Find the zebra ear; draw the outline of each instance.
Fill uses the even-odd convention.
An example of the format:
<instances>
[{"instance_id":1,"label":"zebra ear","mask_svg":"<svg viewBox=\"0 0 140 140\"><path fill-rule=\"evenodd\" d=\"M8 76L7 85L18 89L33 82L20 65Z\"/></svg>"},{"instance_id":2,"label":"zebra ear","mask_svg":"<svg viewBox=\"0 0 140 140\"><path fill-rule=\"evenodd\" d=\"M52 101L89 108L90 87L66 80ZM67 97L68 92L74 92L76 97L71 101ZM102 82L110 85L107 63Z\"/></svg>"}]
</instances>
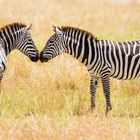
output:
<instances>
[{"instance_id":1,"label":"zebra ear","mask_svg":"<svg viewBox=\"0 0 140 140\"><path fill-rule=\"evenodd\" d=\"M53 25L53 30L55 33L56 29L56 26Z\"/></svg>"},{"instance_id":2,"label":"zebra ear","mask_svg":"<svg viewBox=\"0 0 140 140\"><path fill-rule=\"evenodd\" d=\"M61 29L58 27L53 26L53 29L56 34L61 35L63 34Z\"/></svg>"},{"instance_id":3,"label":"zebra ear","mask_svg":"<svg viewBox=\"0 0 140 140\"><path fill-rule=\"evenodd\" d=\"M31 27L32 25L32 24L30 24L25 27L28 31Z\"/></svg>"}]
</instances>

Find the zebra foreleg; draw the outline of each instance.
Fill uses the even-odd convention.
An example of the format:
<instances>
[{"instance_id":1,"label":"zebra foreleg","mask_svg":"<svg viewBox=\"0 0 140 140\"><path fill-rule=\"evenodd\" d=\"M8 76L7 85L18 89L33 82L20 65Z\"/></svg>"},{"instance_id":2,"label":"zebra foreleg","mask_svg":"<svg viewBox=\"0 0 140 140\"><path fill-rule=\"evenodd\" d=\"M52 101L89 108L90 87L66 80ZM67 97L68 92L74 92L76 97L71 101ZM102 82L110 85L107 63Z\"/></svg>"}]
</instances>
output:
<instances>
[{"instance_id":1,"label":"zebra foreleg","mask_svg":"<svg viewBox=\"0 0 140 140\"><path fill-rule=\"evenodd\" d=\"M110 77L108 76L103 76L105 77L101 77L103 88L104 93L106 100L106 116L107 114L112 108L110 101Z\"/></svg>"},{"instance_id":2,"label":"zebra foreleg","mask_svg":"<svg viewBox=\"0 0 140 140\"><path fill-rule=\"evenodd\" d=\"M90 80L90 87L91 101L91 111L93 111L95 107L95 96L98 83L98 78L92 77L91 75Z\"/></svg>"},{"instance_id":3,"label":"zebra foreleg","mask_svg":"<svg viewBox=\"0 0 140 140\"><path fill-rule=\"evenodd\" d=\"M2 74L0 77L0 94L1 92L1 83L3 76Z\"/></svg>"}]
</instances>

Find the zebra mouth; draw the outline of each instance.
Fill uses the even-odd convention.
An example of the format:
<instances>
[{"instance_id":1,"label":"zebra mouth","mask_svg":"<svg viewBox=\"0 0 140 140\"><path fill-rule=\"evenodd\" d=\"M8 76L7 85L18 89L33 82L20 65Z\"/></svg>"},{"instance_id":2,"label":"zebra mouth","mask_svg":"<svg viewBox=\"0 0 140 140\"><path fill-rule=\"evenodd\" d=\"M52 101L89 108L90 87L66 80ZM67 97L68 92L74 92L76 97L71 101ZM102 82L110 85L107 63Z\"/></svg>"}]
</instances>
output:
<instances>
[{"instance_id":1,"label":"zebra mouth","mask_svg":"<svg viewBox=\"0 0 140 140\"><path fill-rule=\"evenodd\" d=\"M33 62L37 62L39 59L39 53L34 57L30 57L30 60Z\"/></svg>"},{"instance_id":2,"label":"zebra mouth","mask_svg":"<svg viewBox=\"0 0 140 140\"><path fill-rule=\"evenodd\" d=\"M30 59L32 62L36 62L40 59L37 57L32 57Z\"/></svg>"},{"instance_id":3,"label":"zebra mouth","mask_svg":"<svg viewBox=\"0 0 140 140\"><path fill-rule=\"evenodd\" d=\"M43 54L43 50L40 54L40 60L43 64L43 62L48 62L49 59L47 57L46 59L44 55Z\"/></svg>"},{"instance_id":4,"label":"zebra mouth","mask_svg":"<svg viewBox=\"0 0 140 140\"><path fill-rule=\"evenodd\" d=\"M44 62L48 62L49 60L50 59L40 57L40 61L43 63Z\"/></svg>"}]
</instances>

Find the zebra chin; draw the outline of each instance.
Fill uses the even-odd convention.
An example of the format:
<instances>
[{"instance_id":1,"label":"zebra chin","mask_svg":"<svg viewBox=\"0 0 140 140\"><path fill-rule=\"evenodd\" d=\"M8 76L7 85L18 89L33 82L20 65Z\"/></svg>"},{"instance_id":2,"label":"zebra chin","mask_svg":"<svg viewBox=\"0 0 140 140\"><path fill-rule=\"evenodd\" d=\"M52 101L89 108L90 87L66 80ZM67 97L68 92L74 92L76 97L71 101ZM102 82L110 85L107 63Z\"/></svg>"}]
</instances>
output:
<instances>
[{"instance_id":1,"label":"zebra chin","mask_svg":"<svg viewBox=\"0 0 140 140\"><path fill-rule=\"evenodd\" d=\"M33 62L36 62L40 59L36 57L33 57L29 59Z\"/></svg>"},{"instance_id":2,"label":"zebra chin","mask_svg":"<svg viewBox=\"0 0 140 140\"><path fill-rule=\"evenodd\" d=\"M40 57L40 61L43 63L44 62L48 62L49 60L50 59Z\"/></svg>"},{"instance_id":3,"label":"zebra chin","mask_svg":"<svg viewBox=\"0 0 140 140\"><path fill-rule=\"evenodd\" d=\"M44 62L48 62L49 59L44 56L44 52L42 51L41 50L40 56L41 57L39 57L41 62L43 63Z\"/></svg>"},{"instance_id":4,"label":"zebra chin","mask_svg":"<svg viewBox=\"0 0 140 140\"><path fill-rule=\"evenodd\" d=\"M39 60L39 56L38 55L34 57L30 57L30 60L33 62L37 62Z\"/></svg>"}]
</instances>

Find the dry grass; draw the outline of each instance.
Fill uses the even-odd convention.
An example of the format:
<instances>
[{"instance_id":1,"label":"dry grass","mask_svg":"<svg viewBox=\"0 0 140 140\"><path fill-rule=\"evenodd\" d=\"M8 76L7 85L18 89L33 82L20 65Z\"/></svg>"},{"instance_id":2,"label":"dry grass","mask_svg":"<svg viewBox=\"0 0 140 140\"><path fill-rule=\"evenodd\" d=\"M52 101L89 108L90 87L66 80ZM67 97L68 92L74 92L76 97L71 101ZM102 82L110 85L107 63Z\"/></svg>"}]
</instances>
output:
<instances>
[{"instance_id":1,"label":"dry grass","mask_svg":"<svg viewBox=\"0 0 140 140\"><path fill-rule=\"evenodd\" d=\"M105 101L102 90L101 83L99 83L96 101L96 110L92 113L88 112L90 106L89 83L89 78L86 68L71 57L67 55L62 55L57 57L48 63L44 64L39 63L33 63L25 56L17 51L13 51L8 57L9 65L2 82L2 91L0 97L0 139L9 139L13 140L20 139L27 139L66 140L100 140L104 139L111 140L117 140L121 139L128 140L140 140L140 80L128 81L120 81L113 79L111 81L111 98L113 109L107 118L104 116L105 106ZM140 5L139 1L124 0L110 1L106 2L105 0L94 1L86 0L62 0L64 1L56 0L42 0L38 1L29 0L31 1L23 0L19 1L15 0L10 1L6 0L0 0L0 7L1 11L0 16L1 26L17 21L28 23L32 23L33 27L31 33L39 50L43 48L49 36L53 33L51 25L68 25L82 28L90 31L100 38L104 39L127 40L140 38Z\"/></svg>"}]
</instances>

